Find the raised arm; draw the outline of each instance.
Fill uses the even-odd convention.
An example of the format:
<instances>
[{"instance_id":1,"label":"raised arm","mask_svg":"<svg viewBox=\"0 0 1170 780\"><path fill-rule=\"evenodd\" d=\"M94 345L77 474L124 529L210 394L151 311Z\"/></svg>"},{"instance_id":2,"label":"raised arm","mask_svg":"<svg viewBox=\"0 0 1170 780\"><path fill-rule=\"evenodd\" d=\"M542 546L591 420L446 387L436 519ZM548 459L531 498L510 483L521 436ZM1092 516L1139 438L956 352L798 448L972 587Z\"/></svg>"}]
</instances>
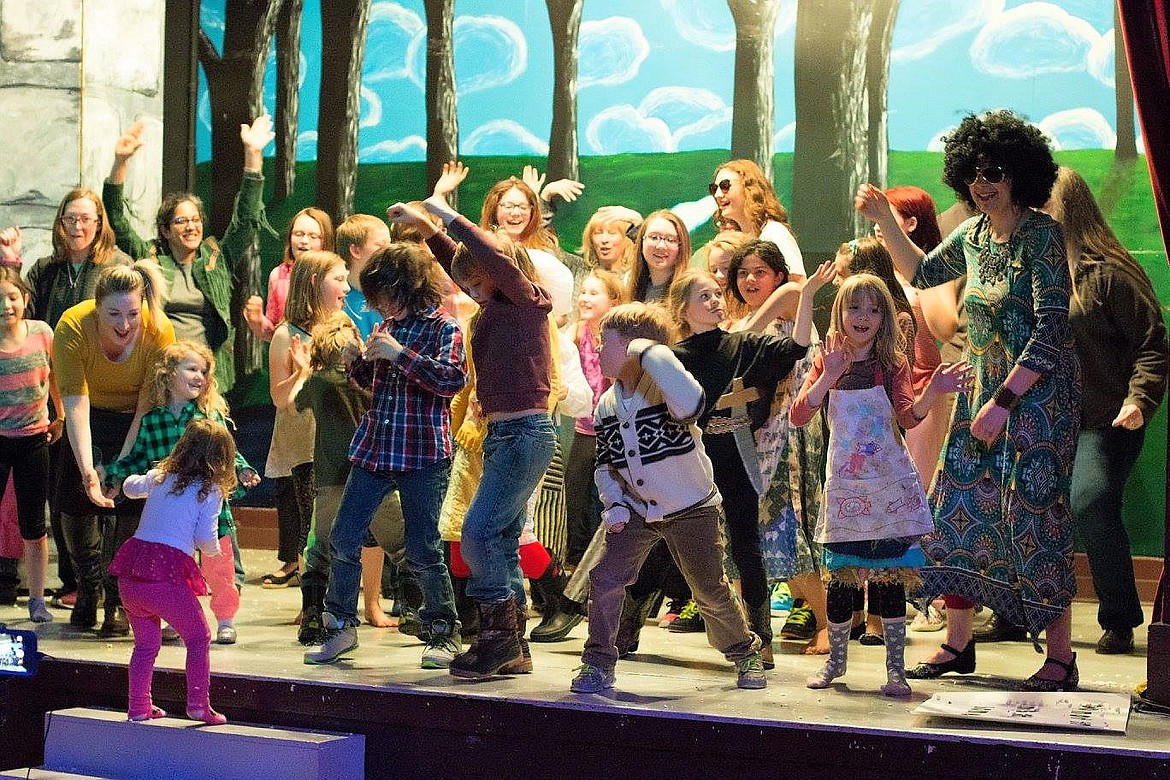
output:
<instances>
[{"instance_id":1,"label":"raised arm","mask_svg":"<svg viewBox=\"0 0 1170 780\"><path fill-rule=\"evenodd\" d=\"M883 240L894 261L897 270L907 280L914 280L919 263L924 255L921 249L914 244L898 222L886 195L881 189L871 184L863 184L858 190L855 200L855 207L859 213L880 227Z\"/></svg>"},{"instance_id":2,"label":"raised arm","mask_svg":"<svg viewBox=\"0 0 1170 780\"><path fill-rule=\"evenodd\" d=\"M792 336L793 341L801 346L808 347L811 341L813 305L816 292L833 278L835 274L834 261L829 260L823 263L813 275L804 280L800 295Z\"/></svg>"},{"instance_id":3,"label":"raised arm","mask_svg":"<svg viewBox=\"0 0 1170 780\"><path fill-rule=\"evenodd\" d=\"M140 119L133 123L114 143L114 161L109 175L103 187L102 199L109 227L113 230L118 248L136 259L150 256L150 244L133 229L125 212L123 189L130 160L144 144L143 137L146 127L146 120Z\"/></svg>"}]
</instances>

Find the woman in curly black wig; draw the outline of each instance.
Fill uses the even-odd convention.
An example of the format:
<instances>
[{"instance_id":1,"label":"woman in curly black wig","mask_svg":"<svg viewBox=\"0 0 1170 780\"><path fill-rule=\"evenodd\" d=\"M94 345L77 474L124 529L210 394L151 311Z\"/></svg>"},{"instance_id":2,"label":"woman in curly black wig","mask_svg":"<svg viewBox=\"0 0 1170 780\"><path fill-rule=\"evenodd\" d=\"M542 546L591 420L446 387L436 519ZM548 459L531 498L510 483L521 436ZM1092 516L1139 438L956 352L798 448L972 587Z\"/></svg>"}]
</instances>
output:
<instances>
[{"instance_id":1,"label":"woman in curly black wig","mask_svg":"<svg viewBox=\"0 0 1170 780\"><path fill-rule=\"evenodd\" d=\"M925 256L900 227L883 192L869 184L859 190L855 206L877 224L900 273L918 287L936 286L966 273L965 305L969 321L967 359L977 372L973 390L959 395L931 498L937 530L922 541L930 563L922 572L926 593L945 593L948 610L947 641L906 676L931 679L947 672L972 673L976 667L971 618L975 602L988 605L1009 622L1025 627L1032 637L1046 633L1047 657L1041 668L1024 683L1025 690L1075 691L1079 676L1071 646L1071 602L1075 589L1069 495L1080 408L1080 370L1067 318L1071 286L1063 236L1058 223L1036 209L1046 202L1058 171L1043 133L1007 110L966 117L946 142L944 179L976 213Z\"/></svg>"}]
</instances>

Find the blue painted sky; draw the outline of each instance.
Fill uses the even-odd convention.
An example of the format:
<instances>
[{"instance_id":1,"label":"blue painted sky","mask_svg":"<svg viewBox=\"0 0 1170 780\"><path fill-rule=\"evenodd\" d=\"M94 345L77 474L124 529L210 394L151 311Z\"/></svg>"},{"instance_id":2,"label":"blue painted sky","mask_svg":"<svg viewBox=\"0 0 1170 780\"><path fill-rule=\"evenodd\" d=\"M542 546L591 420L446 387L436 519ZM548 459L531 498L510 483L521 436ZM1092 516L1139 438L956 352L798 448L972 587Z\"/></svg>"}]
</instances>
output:
<instances>
[{"instance_id":1,"label":"blue painted sky","mask_svg":"<svg viewBox=\"0 0 1170 780\"><path fill-rule=\"evenodd\" d=\"M1046 130L1059 148L1112 148L1114 140L1113 7L1111 0L1059 0L1055 2L1017 2L1009 0L902 0L895 30L890 83L890 146L897 150L937 149L940 137L966 113L1004 107L1019 111ZM585 0L580 42L579 127L581 155L729 148L735 26L723 0ZM546 154L551 116L552 50L544 0L456 0L455 33L461 152L468 155ZM362 162L425 160L425 17L421 0L373 3L364 65L359 156ZM318 0L304 0L299 159L315 158L321 25ZM791 152L793 144L793 59L796 0L782 0L775 40L776 151ZM203 0L202 24L217 46L222 42L224 0ZM201 161L210 157L209 113L202 79L196 155ZM265 101L272 112L275 65L270 58Z\"/></svg>"}]
</instances>

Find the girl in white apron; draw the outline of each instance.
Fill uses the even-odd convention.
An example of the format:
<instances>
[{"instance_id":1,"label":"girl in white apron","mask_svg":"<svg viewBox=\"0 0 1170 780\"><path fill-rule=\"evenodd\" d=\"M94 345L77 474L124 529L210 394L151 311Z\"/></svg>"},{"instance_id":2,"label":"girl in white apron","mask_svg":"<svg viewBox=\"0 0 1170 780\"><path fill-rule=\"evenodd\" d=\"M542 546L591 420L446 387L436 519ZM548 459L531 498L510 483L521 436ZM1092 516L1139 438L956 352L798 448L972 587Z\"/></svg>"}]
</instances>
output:
<instances>
[{"instance_id":1,"label":"girl in white apron","mask_svg":"<svg viewBox=\"0 0 1170 780\"><path fill-rule=\"evenodd\" d=\"M825 568L829 571L828 600L830 655L822 670L807 681L809 688L825 688L845 673L854 599L861 586L860 572L867 572L871 609L881 616L886 649L887 683L880 688L885 695L906 696L911 693L904 671L906 585L917 582L917 570L926 563L918 539L934 528L921 478L913 466L902 439L901 430L914 427L927 414L938 394L968 389L972 375L966 363L940 366L916 400L913 395L910 374L890 292L883 281L872 274L856 274L842 284L833 305L830 333L790 411L790 422L798 427L808 423L826 400L830 433L824 494L815 537L823 546Z\"/></svg>"}]
</instances>

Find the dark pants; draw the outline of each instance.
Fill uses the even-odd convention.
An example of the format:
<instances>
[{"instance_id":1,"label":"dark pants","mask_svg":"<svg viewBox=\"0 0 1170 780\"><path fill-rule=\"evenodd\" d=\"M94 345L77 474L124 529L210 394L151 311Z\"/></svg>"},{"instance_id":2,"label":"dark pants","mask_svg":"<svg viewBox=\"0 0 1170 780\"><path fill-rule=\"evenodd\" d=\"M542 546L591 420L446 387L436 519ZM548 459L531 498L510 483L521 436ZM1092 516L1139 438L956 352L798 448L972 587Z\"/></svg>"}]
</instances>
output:
<instances>
[{"instance_id":1,"label":"dark pants","mask_svg":"<svg viewBox=\"0 0 1170 780\"><path fill-rule=\"evenodd\" d=\"M1083 431L1079 434L1071 487L1071 506L1075 532L1087 555L1094 587L1099 601L1098 622L1103 629L1124 630L1141 625L1144 618L1136 586L1129 537L1120 516L1125 485L1144 442L1144 429L1133 431L1120 428Z\"/></svg>"},{"instance_id":2,"label":"dark pants","mask_svg":"<svg viewBox=\"0 0 1170 780\"><path fill-rule=\"evenodd\" d=\"M568 536L565 562L575 567L579 563L599 524L603 507L599 498L594 478L597 437L592 435L578 433L574 435L565 467L565 481Z\"/></svg>"},{"instance_id":3,"label":"dark pants","mask_svg":"<svg viewBox=\"0 0 1170 780\"><path fill-rule=\"evenodd\" d=\"M305 548L312 520L315 489L313 470L313 463L309 461L292 467L290 476L276 478L276 503L278 526L278 560L285 564L297 561Z\"/></svg>"}]
</instances>

